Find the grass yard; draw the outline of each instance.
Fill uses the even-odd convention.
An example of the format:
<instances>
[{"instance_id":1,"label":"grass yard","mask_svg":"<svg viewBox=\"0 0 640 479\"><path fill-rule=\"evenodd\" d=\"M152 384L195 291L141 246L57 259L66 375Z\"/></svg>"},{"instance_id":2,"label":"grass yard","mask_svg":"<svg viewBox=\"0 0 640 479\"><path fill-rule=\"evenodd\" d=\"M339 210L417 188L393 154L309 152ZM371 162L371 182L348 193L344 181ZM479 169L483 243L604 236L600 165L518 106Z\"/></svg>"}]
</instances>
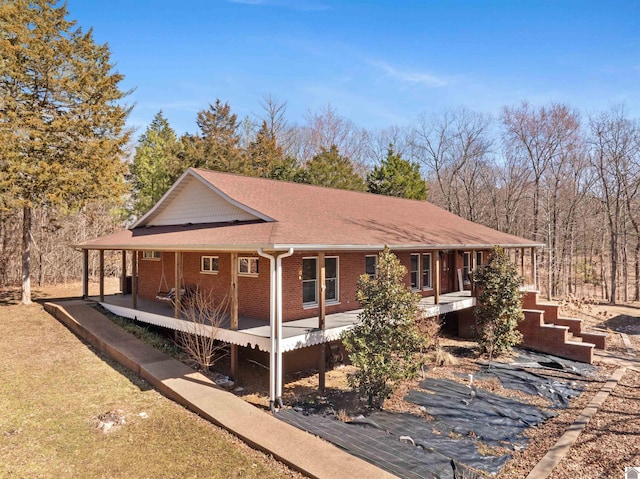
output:
<instances>
[{"instance_id":1,"label":"grass yard","mask_svg":"<svg viewBox=\"0 0 640 479\"><path fill-rule=\"evenodd\" d=\"M302 477L271 458L250 448L225 431L200 418L157 393L144 380L94 351L35 304L27 307L15 305L9 292L3 290L0 302L0 477L41 478L79 477L88 478L151 478L164 477L251 478ZM110 416L125 420L121 425L117 423L108 431L98 428L101 419Z\"/></svg>"}]
</instances>

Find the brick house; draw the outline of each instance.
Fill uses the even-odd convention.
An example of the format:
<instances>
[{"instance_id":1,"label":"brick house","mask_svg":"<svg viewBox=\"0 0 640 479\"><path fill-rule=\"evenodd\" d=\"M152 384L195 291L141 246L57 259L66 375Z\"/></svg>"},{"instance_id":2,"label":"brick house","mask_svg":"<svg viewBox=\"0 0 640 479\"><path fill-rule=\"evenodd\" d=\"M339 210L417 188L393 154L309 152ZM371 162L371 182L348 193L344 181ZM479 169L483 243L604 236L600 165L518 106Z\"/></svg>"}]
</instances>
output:
<instances>
[{"instance_id":1,"label":"brick house","mask_svg":"<svg viewBox=\"0 0 640 479\"><path fill-rule=\"evenodd\" d=\"M188 169L156 204L130 228L74 246L84 252L83 296L88 296L88 252L98 251L103 266L105 249L122 251L123 293L119 303L105 298L101 273L100 302L117 314L180 330L180 291L195 287L212 292L215 302L230 297L229 321L217 336L232 345L232 371L237 367L238 346L248 353L258 350L269 354L272 402L280 397L283 365L289 370L324 364L325 344L333 342L357 319L356 283L361 274L375 275L377 254L387 245L407 268L406 284L423 298L421 305L432 314L451 314L471 308L476 304L471 291L470 272L486 260L488 251L498 244L511 251L532 290L536 288L535 250L543 245L471 222L426 202L193 169ZM172 314L145 311L142 304L151 304L170 289L176 292ZM455 333L467 333L470 315L460 314Z\"/></svg>"}]
</instances>

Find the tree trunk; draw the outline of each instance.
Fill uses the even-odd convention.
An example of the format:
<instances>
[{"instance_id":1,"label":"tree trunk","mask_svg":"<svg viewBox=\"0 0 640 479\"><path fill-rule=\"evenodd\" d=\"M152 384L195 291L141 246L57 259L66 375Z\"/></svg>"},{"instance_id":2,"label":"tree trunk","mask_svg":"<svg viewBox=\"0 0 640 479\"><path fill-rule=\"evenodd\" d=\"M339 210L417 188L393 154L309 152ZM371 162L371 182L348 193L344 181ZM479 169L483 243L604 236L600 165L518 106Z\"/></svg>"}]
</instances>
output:
<instances>
[{"instance_id":1,"label":"tree trunk","mask_svg":"<svg viewBox=\"0 0 640 479\"><path fill-rule=\"evenodd\" d=\"M611 263L610 268L610 280L611 284L610 288L609 301L610 304L616 304L617 274L618 276L618 252L617 243L618 239L616 234L612 232L610 235L610 259Z\"/></svg>"},{"instance_id":2,"label":"tree trunk","mask_svg":"<svg viewBox=\"0 0 640 479\"><path fill-rule=\"evenodd\" d=\"M30 281L31 271L31 228L32 212L31 207L25 205L23 208L23 220L22 251L22 296L21 303L25 305L31 304L31 286Z\"/></svg>"},{"instance_id":3,"label":"tree trunk","mask_svg":"<svg viewBox=\"0 0 640 479\"><path fill-rule=\"evenodd\" d=\"M640 239L637 239L634 251L634 301L640 301Z\"/></svg>"}]
</instances>

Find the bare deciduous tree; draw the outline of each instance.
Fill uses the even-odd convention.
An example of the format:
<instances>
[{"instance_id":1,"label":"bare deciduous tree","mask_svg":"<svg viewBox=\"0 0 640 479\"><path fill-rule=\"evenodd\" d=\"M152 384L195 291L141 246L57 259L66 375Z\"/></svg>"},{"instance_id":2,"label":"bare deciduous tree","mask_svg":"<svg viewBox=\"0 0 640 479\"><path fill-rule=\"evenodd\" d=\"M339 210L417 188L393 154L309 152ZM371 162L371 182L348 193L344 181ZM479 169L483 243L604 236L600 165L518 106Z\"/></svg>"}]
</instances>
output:
<instances>
[{"instance_id":1,"label":"bare deciduous tree","mask_svg":"<svg viewBox=\"0 0 640 479\"><path fill-rule=\"evenodd\" d=\"M306 116L306 122L304 126L298 128L297 134L298 152L297 158L304 163L324 151L330 150L332 146L336 146L342 155L350 159L356 168L357 172L364 176L367 170L366 159L366 150L368 135L366 130L357 126L354 122L340 115L332 105L328 104L315 112L309 111Z\"/></svg>"},{"instance_id":2,"label":"bare deciduous tree","mask_svg":"<svg viewBox=\"0 0 640 479\"><path fill-rule=\"evenodd\" d=\"M219 327L223 324L227 316L228 302L228 295L220 302L214 302L212 291L199 287L185 295L180 308L182 318L188 322L186 330L177 332L178 343L189 357L198 364L202 370L207 371L221 357L220 353L225 349L225 345L216 339Z\"/></svg>"},{"instance_id":3,"label":"bare deciduous tree","mask_svg":"<svg viewBox=\"0 0 640 479\"><path fill-rule=\"evenodd\" d=\"M417 127L413 129L411 140L412 151L416 158L420 160L435 181L437 187L432 189L431 199L440 198L448 210L476 222L480 205L488 206L490 202L488 195L484 195L485 190L482 186L483 176L479 171L486 170L492 146L492 141L489 135L492 122L490 117L464 109L455 111L448 111L431 117L421 116Z\"/></svg>"},{"instance_id":4,"label":"bare deciduous tree","mask_svg":"<svg viewBox=\"0 0 640 479\"><path fill-rule=\"evenodd\" d=\"M634 208L626 205L634 205L637 194L637 182L639 177L638 166L638 137L637 126L626 117L623 107L615 107L590 119L590 160L597 174L598 182L595 194L603 202L609 239L610 283L609 302L615 304L617 300L617 291L621 246L621 242L625 235L625 213L630 212L636 222Z\"/></svg>"}]
</instances>

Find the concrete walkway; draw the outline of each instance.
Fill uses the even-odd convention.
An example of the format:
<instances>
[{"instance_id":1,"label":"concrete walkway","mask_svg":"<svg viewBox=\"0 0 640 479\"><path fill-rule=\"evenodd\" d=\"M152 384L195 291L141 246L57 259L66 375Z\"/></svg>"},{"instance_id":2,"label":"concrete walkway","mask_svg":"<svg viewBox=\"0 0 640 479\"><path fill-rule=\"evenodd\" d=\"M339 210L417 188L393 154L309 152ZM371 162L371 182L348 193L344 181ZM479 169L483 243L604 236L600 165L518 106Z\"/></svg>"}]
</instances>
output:
<instances>
[{"instance_id":1,"label":"concrete walkway","mask_svg":"<svg viewBox=\"0 0 640 479\"><path fill-rule=\"evenodd\" d=\"M201 416L231 432L253 447L270 454L290 467L312 478L364 477L373 479L380 478L394 478L395 476L345 452L331 444L281 421L217 386L203 375L194 371L182 363L158 351L123 330L81 299L44 304L45 310L68 327L74 333L131 370L137 373L164 395L197 413Z\"/></svg>"}]
</instances>

